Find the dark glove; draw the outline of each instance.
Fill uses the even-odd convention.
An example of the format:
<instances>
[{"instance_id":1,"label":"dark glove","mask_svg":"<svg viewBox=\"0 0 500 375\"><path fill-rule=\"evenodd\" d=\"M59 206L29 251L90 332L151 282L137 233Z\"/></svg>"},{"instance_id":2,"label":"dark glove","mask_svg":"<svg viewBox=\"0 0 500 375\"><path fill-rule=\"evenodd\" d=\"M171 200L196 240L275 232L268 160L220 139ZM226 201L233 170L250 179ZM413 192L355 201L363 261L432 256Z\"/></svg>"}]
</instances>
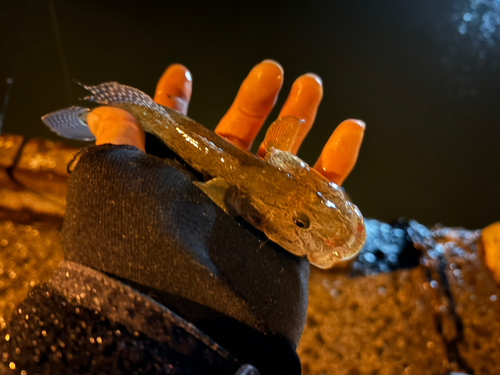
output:
<instances>
[{"instance_id":1,"label":"dark glove","mask_svg":"<svg viewBox=\"0 0 500 375\"><path fill-rule=\"evenodd\" d=\"M308 262L283 250L241 219L228 216L190 182L201 177L174 159L162 159L144 153L131 146L104 145L87 148L80 153L69 182L67 201L67 210L63 231L63 244L66 260L76 262L103 272L125 283L162 304L192 323L226 349L242 363L252 363L265 374L267 369L281 373L300 373L300 364L295 349L304 327L307 303Z\"/></svg>"}]
</instances>

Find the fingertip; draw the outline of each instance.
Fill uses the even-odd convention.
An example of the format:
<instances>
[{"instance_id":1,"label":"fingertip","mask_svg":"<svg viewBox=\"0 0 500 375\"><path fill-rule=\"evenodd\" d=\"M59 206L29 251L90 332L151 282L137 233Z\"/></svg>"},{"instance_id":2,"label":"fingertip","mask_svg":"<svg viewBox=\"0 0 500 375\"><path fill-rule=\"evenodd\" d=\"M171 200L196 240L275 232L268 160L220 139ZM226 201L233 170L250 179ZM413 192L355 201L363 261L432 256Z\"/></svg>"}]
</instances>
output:
<instances>
[{"instance_id":1,"label":"fingertip","mask_svg":"<svg viewBox=\"0 0 500 375\"><path fill-rule=\"evenodd\" d=\"M158 82L155 93L154 99L157 103L176 110L186 115L192 92L192 75L188 68L181 64L176 63L170 65L164 72Z\"/></svg>"},{"instance_id":2,"label":"fingertip","mask_svg":"<svg viewBox=\"0 0 500 375\"><path fill-rule=\"evenodd\" d=\"M186 80L187 81L191 82L192 80L192 76L188 68L182 64L178 63L173 63L166 68L160 79L160 81L166 77L173 76L177 76Z\"/></svg>"},{"instance_id":3,"label":"fingertip","mask_svg":"<svg viewBox=\"0 0 500 375\"><path fill-rule=\"evenodd\" d=\"M364 121L356 119L346 119L336 128L331 137L332 142L331 147L338 147L338 139L342 142L343 147L349 147L350 150L359 150L364 134L366 127L366 125Z\"/></svg>"},{"instance_id":4,"label":"fingertip","mask_svg":"<svg viewBox=\"0 0 500 375\"><path fill-rule=\"evenodd\" d=\"M307 95L311 100L316 101L318 105L323 96L323 84L321 78L317 75L313 73L308 73L301 76L295 81L291 91L292 95L295 91L295 95Z\"/></svg>"},{"instance_id":5,"label":"fingertip","mask_svg":"<svg viewBox=\"0 0 500 375\"><path fill-rule=\"evenodd\" d=\"M141 125L133 115L123 109L111 107L98 107L90 112L87 117L87 123L89 128L96 138L96 145L106 144L127 145L134 146L145 153L145 135Z\"/></svg>"},{"instance_id":6,"label":"fingertip","mask_svg":"<svg viewBox=\"0 0 500 375\"><path fill-rule=\"evenodd\" d=\"M304 77L308 77L314 79L318 84L322 86L323 84L323 82L320 76L314 73L307 73L302 76Z\"/></svg>"},{"instance_id":7,"label":"fingertip","mask_svg":"<svg viewBox=\"0 0 500 375\"><path fill-rule=\"evenodd\" d=\"M281 67L281 64L277 61L273 59L265 59L260 63L271 63L276 65L280 67Z\"/></svg>"},{"instance_id":8,"label":"fingertip","mask_svg":"<svg viewBox=\"0 0 500 375\"><path fill-rule=\"evenodd\" d=\"M353 125L351 126L358 126L363 132L366 128L366 123L363 121L359 119L348 119L344 121L342 122L344 123L348 123Z\"/></svg>"},{"instance_id":9,"label":"fingertip","mask_svg":"<svg viewBox=\"0 0 500 375\"><path fill-rule=\"evenodd\" d=\"M100 116L103 114L105 115L109 110L113 111L112 107L105 106L101 106L93 109L88 113L87 118L87 124L91 132L96 136L98 131L99 127Z\"/></svg>"},{"instance_id":10,"label":"fingertip","mask_svg":"<svg viewBox=\"0 0 500 375\"><path fill-rule=\"evenodd\" d=\"M266 80L271 82L274 81L281 87L282 82L284 78L284 71L281 65L277 62L271 59L267 59L258 64L252 69L247 78L251 77L261 81Z\"/></svg>"},{"instance_id":11,"label":"fingertip","mask_svg":"<svg viewBox=\"0 0 500 375\"><path fill-rule=\"evenodd\" d=\"M93 109L89 112L88 117L93 116L91 117L98 118L100 113L105 111L110 110L108 109L113 107L105 106L100 106Z\"/></svg>"},{"instance_id":12,"label":"fingertip","mask_svg":"<svg viewBox=\"0 0 500 375\"><path fill-rule=\"evenodd\" d=\"M366 129L366 124L364 121L357 119L347 119L340 123L336 130L334 131L338 133L338 134L343 133L347 133L351 135L352 136L358 135L363 135Z\"/></svg>"},{"instance_id":13,"label":"fingertip","mask_svg":"<svg viewBox=\"0 0 500 375\"><path fill-rule=\"evenodd\" d=\"M261 62L261 64L271 65L278 69L279 73L280 71L281 75L283 75L285 71L283 70L283 66L281 66L281 64L275 60L271 59L266 59Z\"/></svg>"},{"instance_id":14,"label":"fingertip","mask_svg":"<svg viewBox=\"0 0 500 375\"><path fill-rule=\"evenodd\" d=\"M95 110L92 111L87 114L87 124L90 129L92 129L95 125L97 121L98 123L99 118L97 114L96 115Z\"/></svg>"},{"instance_id":15,"label":"fingertip","mask_svg":"<svg viewBox=\"0 0 500 375\"><path fill-rule=\"evenodd\" d=\"M322 81L320 77L313 73L307 73L297 78L293 84L289 95L279 116L286 114L292 114L300 118L304 116L308 113L316 113L323 96L323 90ZM312 125L315 115L310 119ZM300 113L300 117L296 115Z\"/></svg>"},{"instance_id":16,"label":"fingertip","mask_svg":"<svg viewBox=\"0 0 500 375\"><path fill-rule=\"evenodd\" d=\"M275 60L271 59L265 59L259 64L267 64L275 66L283 76L284 70L281 64Z\"/></svg>"},{"instance_id":17,"label":"fingertip","mask_svg":"<svg viewBox=\"0 0 500 375\"><path fill-rule=\"evenodd\" d=\"M327 142L314 168L331 181L339 185L347 178L356 163L363 138L366 125L364 121L356 119L347 119L340 124L335 130L330 138Z\"/></svg>"}]
</instances>

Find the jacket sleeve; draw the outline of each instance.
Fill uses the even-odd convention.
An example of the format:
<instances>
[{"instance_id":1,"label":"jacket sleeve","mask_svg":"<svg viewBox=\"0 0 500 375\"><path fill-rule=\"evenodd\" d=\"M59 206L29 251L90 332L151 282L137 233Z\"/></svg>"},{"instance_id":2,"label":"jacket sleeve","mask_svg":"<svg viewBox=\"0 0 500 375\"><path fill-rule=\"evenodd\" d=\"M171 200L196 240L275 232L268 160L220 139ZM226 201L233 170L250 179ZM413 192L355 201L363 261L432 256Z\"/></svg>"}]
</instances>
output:
<instances>
[{"instance_id":1,"label":"jacket sleeve","mask_svg":"<svg viewBox=\"0 0 500 375\"><path fill-rule=\"evenodd\" d=\"M77 157L78 162L72 166L72 172L68 187L67 210L63 230L63 245L66 260L82 264L112 276L153 298L191 322L228 350L243 363L252 363L260 370L272 362L269 369L284 373L300 373L300 364L295 349L302 332L306 315L309 266L307 260L294 256L268 240L264 235L241 219L228 216L191 183L201 177L174 158L162 159L142 152L130 146L101 145L84 149Z\"/></svg>"}]
</instances>

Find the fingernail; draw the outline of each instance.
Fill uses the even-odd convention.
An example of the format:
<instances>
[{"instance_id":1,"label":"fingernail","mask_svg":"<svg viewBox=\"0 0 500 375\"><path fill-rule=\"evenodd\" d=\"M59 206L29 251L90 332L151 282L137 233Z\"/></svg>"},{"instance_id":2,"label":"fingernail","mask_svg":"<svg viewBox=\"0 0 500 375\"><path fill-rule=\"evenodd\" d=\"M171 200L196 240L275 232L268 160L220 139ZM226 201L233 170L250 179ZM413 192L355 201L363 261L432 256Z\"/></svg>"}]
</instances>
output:
<instances>
[{"instance_id":1,"label":"fingernail","mask_svg":"<svg viewBox=\"0 0 500 375\"><path fill-rule=\"evenodd\" d=\"M363 121L359 119L352 119L352 121L357 122L355 123L359 124L359 125L364 131L366 128L366 123Z\"/></svg>"},{"instance_id":2,"label":"fingernail","mask_svg":"<svg viewBox=\"0 0 500 375\"><path fill-rule=\"evenodd\" d=\"M323 84L322 80L320 76L314 73L307 73L303 76L308 76L314 79L321 85Z\"/></svg>"},{"instance_id":3,"label":"fingernail","mask_svg":"<svg viewBox=\"0 0 500 375\"><path fill-rule=\"evenodd\" d=\"M261 62L262 63L271 63L277 66L282 70L280 71L283 71L283 67L276 61L271 59L266 59Z\"/></svg>"},{"instance_id":4,"label":"fingernail","mask_svg":"<svg viewBox=\"0 0 500 375\"><path fill-rule=\"evenodd\" d=\"M189 70L183 65L178 63L173 63L175 64L172 64L167 68L166 73L168 73L168 75L173 75L178 74L179 71L183 71L183 74L186 80L191 82L192 80L192 76Z\"/></svg>"}]
</instances>

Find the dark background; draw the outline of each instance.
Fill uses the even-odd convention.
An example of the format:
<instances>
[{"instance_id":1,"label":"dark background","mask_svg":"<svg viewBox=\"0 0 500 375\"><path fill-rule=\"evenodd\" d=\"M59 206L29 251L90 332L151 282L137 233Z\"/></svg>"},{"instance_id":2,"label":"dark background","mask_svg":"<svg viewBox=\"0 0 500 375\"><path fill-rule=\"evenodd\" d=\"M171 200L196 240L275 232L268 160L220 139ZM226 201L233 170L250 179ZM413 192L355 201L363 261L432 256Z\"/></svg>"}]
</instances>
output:
<instances>
[{"instance_id":1,"label":"dark background","mask_svg":"<svg viewBox=\"0 0 500 375\"><path fill-rule=\"evenodd\" d=\"M323 78L325 93L315 126L298 155L312 165L335 126L347 117L366 120L367 130L357 167L344 185L365 216L389 221L402 216L415 219L426 225L437 224L480 228L500 219L500 103L500 0L338 1L304 2L300 5L252 2L198 2L80 0L0 0L1 62L0 100L2 132L57 139L39 120L43 114L78 103L79 90L72 80L93 84L115 81L133 86L152 94L157 80L169 63L180 62L190 68L195 83L189 115L212 130L230 105L243 79L254 65L267 57L279 61L285 69L285 83L276 107L269 119L275 118L294 79L305 72L315 72Z\"/></svg>"}]
</instances>

